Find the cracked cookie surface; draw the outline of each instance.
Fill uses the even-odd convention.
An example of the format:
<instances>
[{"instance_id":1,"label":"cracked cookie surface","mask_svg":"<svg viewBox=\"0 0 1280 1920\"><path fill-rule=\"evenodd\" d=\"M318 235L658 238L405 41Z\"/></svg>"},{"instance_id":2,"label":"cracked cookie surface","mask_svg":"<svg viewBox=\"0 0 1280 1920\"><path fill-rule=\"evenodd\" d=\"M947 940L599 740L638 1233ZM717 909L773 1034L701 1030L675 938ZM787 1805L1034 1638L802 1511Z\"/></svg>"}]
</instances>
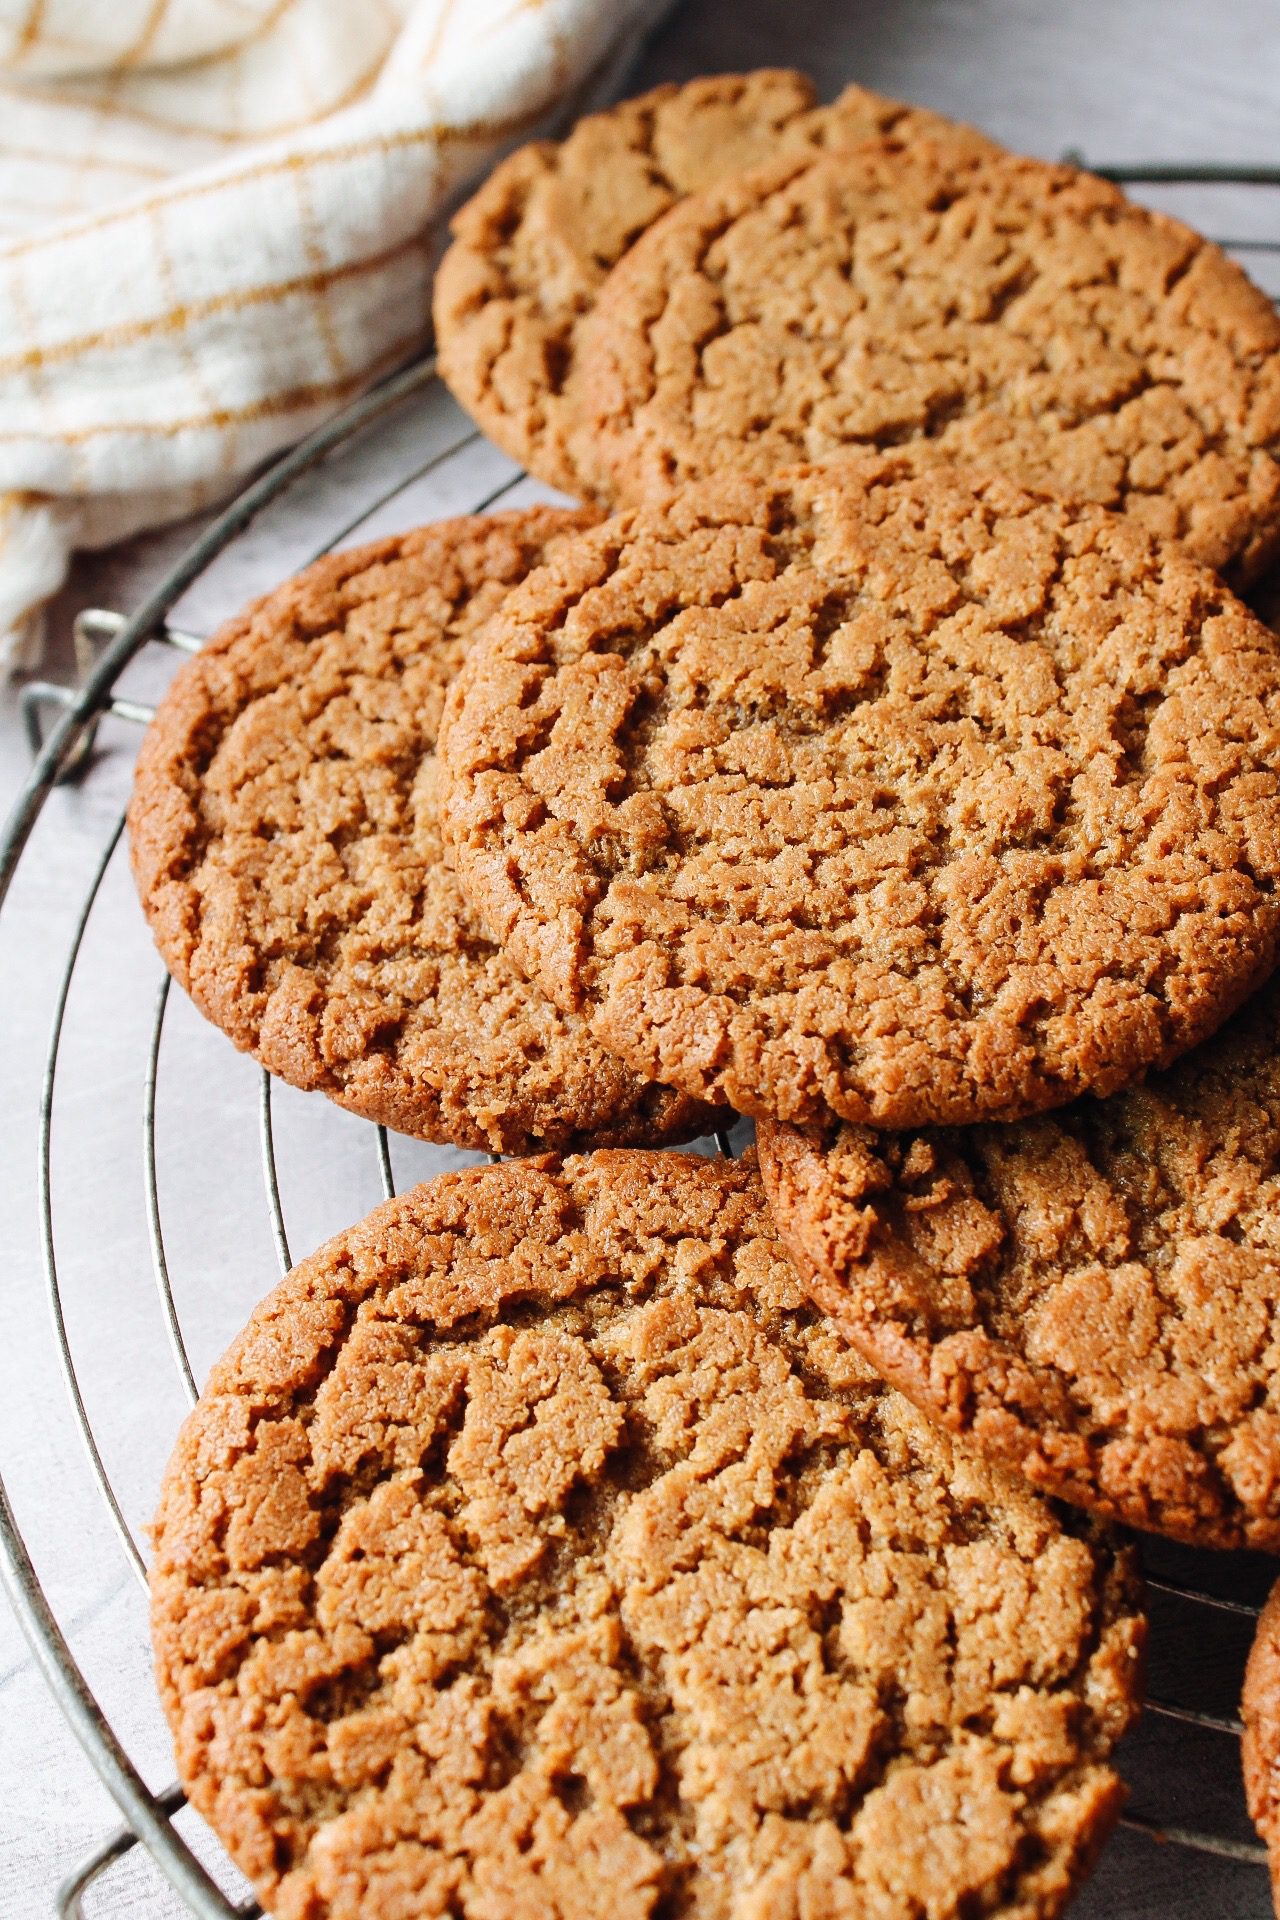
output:
<instances>
[{"instance_id":1,"label":"cracked cookie surface","mask_svg":"<svg viewBox=\"0 0 1280 1920\"><path fill-rule=\"evenodd\" d=\"M883 457L863 465L693 488L666 509L623 512L569 544L505 603L450 695L441 740L441 817L463 889L516 962L636 1070L762 1117L901 1125L1012 1117L1120 1086L1211 1032L1265 973L1276 949L1280 863L1280 650L1275 637L1206 571L1120 516L1027 493L1014 486Z\"/></svg>"},{"instance_id":2,"label":"cracked cookie surface","mask_svg":"<svg viewBox=\"0 0 1280 1920\"><path fill-rule=\"evenodd\" d=\"M817 106L810 80L793 70L761 70L668 85L580 120L566 141L527 144L501 163L450 223L453 240L436 276L433 306L441 373L458 400L498 445L547 482L575 495L590 491L590 451L578 444L577 348L582 324L611 268L636 238L682 196L775 159L780 153L848 146L879 135L901 143L932 137L991 148L975 131L851 85L831 106Z\"/></svg>"},{"instance_id":3,"label":"cracked cookie surface","mask_svg":"<svg viewBox=\"0 0 1280 1920\"><path fill-rule=\"evenodd\" d=\"M450 1173L389 1203L296 1269L258 1308L186 1422L160 1498L151 1586L158 1673L185 1790L283 1920L525 1919L533 1913L731 1920L845 1911L908 1920L923 1914L1055 1915L1090 1865L1123 1799L1107 1757L1137 1711L1144 1629L1130 1551L955 1445L879 1382L806 1300L773 1229L753 1164L618 1151Z\"/></svg>"},{"instance_id":4,"label":"cracked cookie surface","mask_svg":"<svg viewBox=\"0 0 1280 1920\"><path fill-rule=\"evenodd\" d=\"M596 491L634 501L705 475L737 470L762 473L857 446L919 445L931 457L963 462L1133 514L1152 532L1183 540L1195 557L1242 582L1262 571L1280 541L1280 321L1271 302L1223 252L1180 223L1130 204L1116 187L1072 168L925 142L780 163L684 200L641 238L603 288L580 352L583 438L602 477Z\"/></svg>"},{"instance_id":5,"label":"cracked cookie surface","mask_svg":"<svg viewBox=\"0 0 1280 1920\"><path fill-rule=\"evenodd\" d=\"M325 559L227 625L176 677L142 745L129 812L131 854L140 895L164 962L204 1014L278 1076L397 1130L461 1146L519 1152L538 1145L656 1144L700 1133L715 1117L684 1096L640 1081L592 1040L582 1020L557 1010L523 980L474 925L442 858L435 798L435 737L444 693L476 632L513 584L595 516L541 508L446 522Z\"/></svg>"},{"instance_id":6,"label":"cracked cookie surface","mask_svg":"<svg viewBox=\"0 0 1280 1920\"><path fill-rule=\"evenodd\" d=\"M1244 1783L1249 1814L1270 1855L1270 1869L1274 1902L1280 1907L1280 1581L1272 1590L1260 1615L1246 1668L1240 1711L1243 1720L1242 1759Z\"/></svg>"},{"instance_id":7,"label":"cracked cookie surface","mask_svg":"<svg viewBox=\"0 0 1280 1920\"><path fill-rule=\"evenodd\" d=\"M1270 985L1221 1032L1146 1085L1021 1124L891 1135L851 1127L759 1129L761 1166L779 1228L813 1296L874 1365L929 1414L1025 1474L1038 1487L1132 1524L1204 1546L1280 1549L1280 1044L1280 985Z\"/></svg>"}]
</instances>

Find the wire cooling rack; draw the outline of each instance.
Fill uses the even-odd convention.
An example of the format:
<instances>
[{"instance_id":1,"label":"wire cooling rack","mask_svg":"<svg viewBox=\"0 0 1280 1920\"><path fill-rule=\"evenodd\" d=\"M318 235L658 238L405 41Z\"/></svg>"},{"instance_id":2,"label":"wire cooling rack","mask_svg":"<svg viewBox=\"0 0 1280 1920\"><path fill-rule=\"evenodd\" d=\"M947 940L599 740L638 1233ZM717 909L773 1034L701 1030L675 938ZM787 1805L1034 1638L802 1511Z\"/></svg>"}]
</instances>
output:
<instances>
[{"instance_id":1,"label":"wire cooling rack","mask_svg":"<svg viewBox=\"0 0 1280 1920\"><path fill-rule=\"evenodd\" d=\"M282 1273L291 1265L291 1236L304 1249L413 1179L471 1157L404 1141L272 1082L194 1018L152 954L124 869L122 800L138 736L179 657L250 593L333 546L449 514L546 496L490 447L442 394L429 359L401 372L302 443L254 483L204 532L135 614L89 610L76 623L79 687L32 682L21 701L36 764L0 841L0 941L16 917L11 895L49 870L55 836L106 824L82 872L57 879L67 942L47 970L51 1023L44 1059L9 1099L32 1117L38 1204L35 1243L16 1280L25 1300L42 1273L55 1365L80 1445L92 1560L114 1550L127 1572L108 1610L126 1616L119 1642L123 1681L87 1650L85 1624L42 1575L41 1504L14 1499L0 1482L0 1572L38 1666L125 1822L72 1872L54 1897L63 1920L79 1920L90 1888L141 1846L187 1910L205 1920L234 1920L260 1911L176 1787L153 1785L168 1745L144 1676L146 1555L140 1531L185 1403L269 1281L271 1255ZM1142 1725L1120 1752L1134 1794L1123 1826L1076 1911L1190 1917L1210 1899L1242 1920L1269 1913L1264 1851L1251 1836L1240 1795L1235 1705L1242 1661L1273 1568L1255 1556L1206 1556L1153 1541L1145 1549L1153 1624L1152 1693ZM1100 169L1213 229L1216 189L1258 189L1232 203L1276 228L1280 169L1170 165ZM113 1266L113 1221L127 1191L146 1221L118 1244L149 1248L151 1275L128 1256L105 1323L93 1290ZM1223 242L1253 259L1280 270L1280 241L1237 229ZM140 1430L152 1449L138 1485L122 1489L120 1463ZM746 1136L742 1129L701 1144L730 1153ZM167 1348L173 1371L164 1381L156 1353ZM42 1421L62 1420L50 1400Z\"/></svg>"}]
</instances>

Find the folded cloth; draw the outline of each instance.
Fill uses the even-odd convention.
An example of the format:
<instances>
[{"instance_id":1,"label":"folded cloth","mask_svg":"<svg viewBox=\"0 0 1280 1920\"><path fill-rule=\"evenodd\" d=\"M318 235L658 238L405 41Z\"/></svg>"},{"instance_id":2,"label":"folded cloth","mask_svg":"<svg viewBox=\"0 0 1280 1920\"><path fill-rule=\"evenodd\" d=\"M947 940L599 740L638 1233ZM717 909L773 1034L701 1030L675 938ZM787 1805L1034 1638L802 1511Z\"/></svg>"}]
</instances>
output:
<instances>
[{"instance_id":1,"label":"folded cloth","mask_svg":"<svg viewBox=\"0 0 1280 1920\"><path fill-rule=\"evenodd\" d=\"M30 663L38 646L41 604L59 587L74 547L101 545L208 504L266 456L298 438L426 338L430 279L443 210L504 146L603 96L670 0L110 0L0 0L0 661Z\"/></svg>"}]
</instances>

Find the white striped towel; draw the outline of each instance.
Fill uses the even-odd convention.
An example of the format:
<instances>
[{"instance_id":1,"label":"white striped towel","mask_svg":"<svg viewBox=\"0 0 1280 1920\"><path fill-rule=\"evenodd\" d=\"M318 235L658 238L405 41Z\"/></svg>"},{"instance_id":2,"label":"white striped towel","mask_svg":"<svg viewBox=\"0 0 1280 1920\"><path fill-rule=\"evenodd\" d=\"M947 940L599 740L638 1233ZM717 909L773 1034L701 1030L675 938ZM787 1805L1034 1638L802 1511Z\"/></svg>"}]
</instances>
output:
<instances>
[{"instance_id":1,"label":"white striped towel","mask_svg":"<svg viewBox=\"0 0 1280 1920\"><path fill-rule=\"evenodd\" d=\"M423 340L441 212L502 148L608 89L669 0L110 0L0 0L0 660L30 662L37 648L42 604L62 581L70 554L208 504L266 456L294 440Z\"/></svg>"}]
</instances>

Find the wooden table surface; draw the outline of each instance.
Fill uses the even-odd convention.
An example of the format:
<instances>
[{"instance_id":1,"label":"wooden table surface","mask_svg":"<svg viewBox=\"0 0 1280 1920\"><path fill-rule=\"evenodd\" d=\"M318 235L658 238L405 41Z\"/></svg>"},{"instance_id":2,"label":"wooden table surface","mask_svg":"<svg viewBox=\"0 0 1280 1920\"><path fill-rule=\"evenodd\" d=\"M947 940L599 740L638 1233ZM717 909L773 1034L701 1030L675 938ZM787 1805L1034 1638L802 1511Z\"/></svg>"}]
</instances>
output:
<instances>
[{"instance_id":1,"label":"wooden table surface","mask_svg":"<svg viewBox=\"0 0 1280 1920\"><path fill-rule=\"evenodd\" d=\"M1097 164L1193 159L1280 163L1280 7L1265 0L1059 0L684 0L642 58L635 85L768 63L805 66L828 97L850 78L979 123L1014 147L1053 158L1072 148ZM5 1249L0 1375L0 1463L49 1593L92 1680L150 1782L166 1784L173 1765L148 1678L144 1601L93 1492L57 1371L43 1299L35 1186L38 1090L60 964L87 878L126 791L137 734L110 722L88 779L54 795L0 919L0 1049L8 1090L0 1115L0 1243ZM110 866L69 1002L54 1135L54 1199L69 1332L125 1517L140 1535L183 1404L166 1346L152 1280L139 1147L148 1037L160 972L119 858ZM257 1075L175 997L166 1023L158 1099L159 1177L170 1261L199 1378L273 1277L276 1263L258 1165ZM472 443L422 479L411 476L465 430L457 411L440 395L406 409L266 515L183 601L180 620L201 633L329 540L401 478L408 484L358 524L362 535L468 507L514 474L493 448ZM47 1915L56 1883L117 1822L113 1807L44 1688L14 1622L0 1604L0 1917ZM1264 1873L1121 1832L1074 1910L1085 1920L1190 1920L1211 1908L1229 1920L1261 1920L1270 1910ZM368 1130L327 1105L283 1092L275 1109L285 1212L294 1252L306 1250L380 1197ZM1230 1733L1151 1715L1122 1756L1138 1810L1245 1841L1236 1747ZM1249 1623L1155 1596L1152 1692L1194 1708L1233 1713ZM192 534L188 524L80 560L52 612L48 671L70 678L70 619L86 604L133 608ZM1280 190L1167 190L1158 201L1218 235L1280 241ZM182 1909L137 1849L94 1889L86 1912L158 1920ZM1156 1544L1148 1565L1238 1596L1260 1598L1272 1569L1259 1559L1181 1555ZM0 700L0 802L7 807L28 771L13 689ZM460 1158L405 1142L395 1149L401 1181ZM159 648L130 673L138 697L154 696L173 666ZM1280 293L1280 253L1242 256L1265 285ZM526 481L510 499L544 497Z\"/></svg>"}]
</instances>

